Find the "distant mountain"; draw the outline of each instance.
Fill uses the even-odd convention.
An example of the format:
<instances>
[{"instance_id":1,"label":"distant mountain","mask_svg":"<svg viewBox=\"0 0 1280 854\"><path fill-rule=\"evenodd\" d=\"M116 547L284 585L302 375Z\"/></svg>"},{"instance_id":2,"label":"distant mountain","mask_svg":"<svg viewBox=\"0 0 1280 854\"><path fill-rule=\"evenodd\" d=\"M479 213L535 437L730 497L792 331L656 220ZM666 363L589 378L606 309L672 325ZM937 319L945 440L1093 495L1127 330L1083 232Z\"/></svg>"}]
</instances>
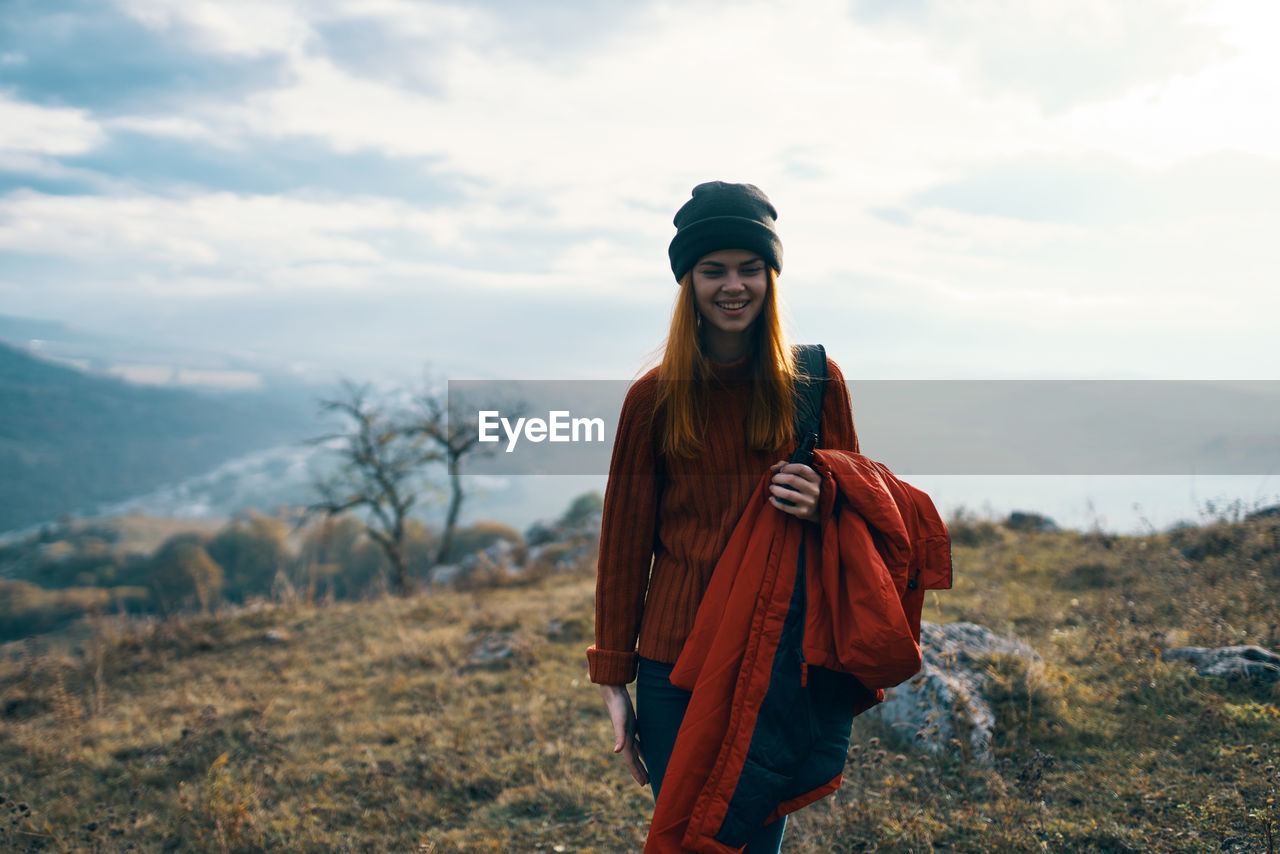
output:
<instances>
[{"instance_id":1,"label":"distant mountain","mask_svg":"<svg viewBox=\"0 0 1280 854\"><path fill-rule=\"evenodd\" d=\"M307 381L302 365L283 365L248 354L209 350L170 343L143 335L114 333L88 329L54 320L0 314L0 343L8 343L36 357L61 364L89 373L116 377L140 384L216 390L259 389L267 385L296 385Z\"/></svg>"},{"instance_id":2,"label":"distant mountain","mask_svg":"<svg viewBox=\"0 0 1280 854\"><path fill-rule=\"evenodd\" d=\"M18 343L34 339L43 340L77 340L88 343L94 343L102 337L90 333L80 332L63 322L39 318L31 318L0 314L0 340Z\"/></svg>"},{"instance_id":3,"label":"distant mountain","mask_svg":"<svg viewBox=\"0 0 1280 854\"><path fill-rule=\"evenodd\" d=\"M142 386L56 364L0 342L0 531L22 527L129 497L205 472L228 460L258 450L291 442L323 431L315 416L315 391L304 386L268 387L254 391L216 392Z\"/></svg>"},{"instance_id":4,"label":"distant mountain","mask_svg":"<svg viewBox=\"0 0 1280 854\"><path fill-rule=\"evenodd\" d=\"M249 508L271 513L281 506L303 506L316 500L312 477L330 474L342 460L329 445L284 444L244 454L198 474L125 499L98 506L93 515L111 517L134 513L160 517L196 519L226 518ZM605 488L605 476L526 476L499 478L480 475L463 475L464 501L459 522L466 525L481 519L496 520L520 528L551 517L581 493ZM447 502L441 488L448 481L441 465L427 471L438 491L426 493L414 508L413 517L436 527L443 523Z\"/></svg>"}]
</instances>

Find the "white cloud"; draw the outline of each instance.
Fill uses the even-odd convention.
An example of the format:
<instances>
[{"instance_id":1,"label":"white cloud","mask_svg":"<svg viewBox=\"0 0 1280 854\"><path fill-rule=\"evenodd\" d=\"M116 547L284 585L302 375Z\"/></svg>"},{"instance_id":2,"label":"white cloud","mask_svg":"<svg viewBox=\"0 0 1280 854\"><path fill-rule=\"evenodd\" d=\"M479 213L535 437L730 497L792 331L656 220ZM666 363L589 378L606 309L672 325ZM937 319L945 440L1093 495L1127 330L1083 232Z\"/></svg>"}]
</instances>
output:
<instances>
[{"instance_id":1,"label":"white cloud","mask_svg":"<svg viewBox=\"0 0 1280 854\"><path fill-rule=\"evenodd\" d=\"M92 170L66 166L55 158L23 152L10 152L0 149L0 171L31 178L71 182L103 192L108 192L120 189L122 184L118 179Z\"/></svg>"},{"instance_id":2,"label":"white cloud","mask_svg":"<svg viewBox=\"0 0 1280 854\"><path fill-rule=\"evenodd\" d=\"M896 0L855 0L853 7L856 18L896 33L907 33L924 40L937 55L948 57L958 70L991 91L1021 92L1034 98L1052 113L1076 104L1121 96L1133 86L1161 81L1172 74L1202 67L1224 53L1214 29L1194 14L1205 6L1204 0L1047 0L1030 3L1011 3L1004 0L968 0L962 4L937 1L901 3Z\"/></svg>"},{"instance_id":3,"label":"white cloud","mask_svg":"<svg viewBox=\"0 0 1280 854\"><path fill-rule=\"evenodd\" d=\"M447 172L472 180L473 195L501 208L496 213L511 226L519 226L527 204L535 203L543 226L586 230L604 223L660 243L669 231L669 215L653 216L683 198L692 184L711 176L754 180L780 196L818 204L815 217L826 218L833 208L895 200L976 160L1021 150L1044 135L1032 104L1015 98L979 99L966 92L954 73L915 44L887 42L853 25L837 2L814 3L803 18L771 3L730 16L714 6L665 7L641 27L612 40L608 51L583 57L572 71L460 42L433 56L441 74L442 92L423 92L353 73L323 56L297 57L289 82L236 103L200 104L188 119L225 139L316 138L343 152L374 150L393 157L431 157ZM809 165L808 180L791 177L797 150Z\"/></svg>"},{"instance_id":4,"label":"white cloud","mask_svg":"<svg viewBox=\"0 0 1280 854\"><path fill-rule=\"evenodd\" d=\"M500 211L484 203L453 210L425 212L407 203L378 198L185 193L173 196L107 194L95 196L48 195L23 189L0 197L0 250L72 260L95 271L88 280L75 276L50 285L51 293L93 289L101 282L135 291L138 296L183 299L281 291L376 290L386 296L402 288L420 291L461 288L485 291L526 291L554 298L587 286L598 292L633 289L636 282L652 283L652 264L628 254L625 246L598 239L579 244L547 234L544 265L519 262L519 247L486 234L486 225L499 220ZM524 228L535 229L538 223L531 214Z\"/></svg>"},{"instance_id":5,"label":"white cloud","mask_svg":"<svg viewBox=\"0 0 1280 854\"><path fill-rule=\"evenodd\" d=\"M0 198L0 249L66 257L85 263L103 262L129 265L141 274L161 275L154 281L179 283L186 277L206 283L217 280L253 283L255 287L270 289L284 283L323 285L327 277L312 279L287 272L298 265L336 263L370 266L384 260L372 232L389 230L406 232L426 240L448 238L453 228L446 220L401 203L377 199L309 199L216 193L168 198L142 195L74 197L19 191Z\"/></svg>"},{"instance_id":6,"label":"white cloud","mask_svg":"<svg viewBox=\"0 0 1280 854\"><path fill-rule=\"evenodd\" d=\"M1083 105L1064 115L1055 123L1063 149L1091 147L1116 153L1144 166L1161 167L1201 154L1225 150L1244 151L1280 159L1280 102L1276 95L1275 81L1280 78L1280 58L1274 51L1252 50L1192 74L1178 75L1164 82L1138 87L1117 100ZM1280 31L1280 21L1272 31Z\"/></svg>"},{"instance_id":7,"label":"white cloud","mask_svg":"<svg viewBox=\"0 0 1280 854\"><path fill-rule=\"evenodd\" d=\"M227 141L210 126L191 117L164 115L154 116L124 116L105 119L103 123L106 128L112 131L121 130L161 138L181 139L211 145L226 145Z\"/></svg>"},{"instance_id":8,"label":"white cloud","mask_svg":"<svg viewBox=\"0 0 1280 854\"><path fill-rule=\"evenodd\" d=\"M274 53L294 54L300 52L312 32L299 5L268 0L115 0L121 10L149 28L185 36L198 48L212 52L248 57Z\"/></svg>"},{"instance_id":9,"label":"white cloud","mask_svg":"<svg viewBox=\"0 0 1280 854\"><path fill-rule=\"evenodd\" d=\"M1042 157L1049 165L1103 152L1152 170L1207 152L1234 149L1280 158L1280 127L1268 87L1280 75L1258 5L1225 2L1193 7L1178 0L1025 4L935 4L924 26L888 28L859 21L841 0L811 0L800 13L780 3L662 3L597 45L574 44L572 63L548 62L498 44L494 14L465 6L383 0L253 4L122 0L134 18L203 50L238 56L282 55L290 72L255 92L230 97L212 88L187 100L181 113L158 111L103 119L103 127L239 150L249 159L262 140L327 145L338 153L374 152L455 180L459 198L441 210L361 196L190 194L170 197L119 191L91 199L15 193L0 199L0 248L102 262L153 295L321 289L473 288L545 294L549 306L577 287L670 300L665 253L673 212L696 182L712 178L753 181L768 191L780 210L788 282L821 283L805 297L850 312L864 299L1015 327L1029 323L1086 329L1140 320L1183 330L1196 321L1249 330L1276 306L1263 277L1278 266L1271 228L1248 203L1213 196L1214 210L1196 210L1195 198L1140 222L1032 221L911 205L921 192L1018 158ZM380 76L327 53L320 30L371 21L396 32L387 65L424 63L420 76ZM100 142L102 129L84 112L49 110L28 149L78 153ZM900 225L870 214L879 208L902 212ZM992 185L991 192L1028 193L1034 188Z\"/></svg>"},{"instance_id":10,"label":"white cloud","mask_svg":"<svg viewBox=\"0 0 1280 854\"><path fill-rule=\"evenodd\" d=\"M416 37L430 39L455 40L485 35L484 8L478 4L469 8L403 0L332 0L322 15L330 21L369 19L379 21L402 37Z\"/></svg>"},{"instance_id":11,"label":"white cloud","mask_svg":"<svg viewBox=\"0 0 1280 854\"><path fill-rule=\"evenodd\" d=\"M813 0L801 15L770 2L727 9L714 3L657 6L655 13L568 68L492 49L492 22L484 13L384 0L375 4L328 3L312 16L335 26L357 18L394 26L404 46L418 35L439 79L438 91L367 77L311 50L299 9L281 3L262 6L273 25L238 20L235 30L259 48L291 53L291 76L282 84L228 104L211 97L183 117L131 117L133 127L166 135L319 140L342 152L371 150L395 157L438 157L443 169L475 181L478 195L537 194L557 224L568 229L612 221L622 228L647 228L620 199L667 207L696 181L714 175L745 176L784 195L794 186L826 216L836 204L887 205L922 187L980 164L1028 151L1075 152L1088 145L1136 159L1187 156L1234 142L1271 154L1274 122L1219 91L1245 74L1230 62L1245 62L1259 88L1266 51L1213 65L1200 75L1224 80L1204 95L1178 94L1178 79L1156 76L1170 106L1154 114L1133 101L1153 98L1149 90L1083 106L1057 119L1044 117L1033 93L990 90L955 53L995 44L1021 44L1014 36L1032 33L1034 43L1057 37L1063 51L1080 53L1073 74L1088 66L1091 52L1125 55L1140 23L1183 10L1183 2L1152 0L1122 15L1113 4L1041 4L1011 15L938 5L933 36L891 38L848 17L843 1ZM216 41L218 15L155 0L129 0L157 25L178 20ZM1180 125L1195 116L1215 116L1201 124L1200 143ZM1167 55L1177 57L1181 28L1171 25ZM1181 131L1152 140L1152 126ZM944 31L956 49L938 49ZM967 23L953 33L937 23ZM406 46L404 62L419 60Z\"/></svg>"},{"instance_id":12,"label":"white cloud","mask_svg":"<svg viewBox=\"0 0 1280 854\"><path fill-rule=\"evenodd\" d=\"M49 156L74 155L89 151L102 142L105 136L98 125L84 109L39 106L16 99L11 95L0 91L0 152L22 152Z\"/></svg>"}]
</instances>

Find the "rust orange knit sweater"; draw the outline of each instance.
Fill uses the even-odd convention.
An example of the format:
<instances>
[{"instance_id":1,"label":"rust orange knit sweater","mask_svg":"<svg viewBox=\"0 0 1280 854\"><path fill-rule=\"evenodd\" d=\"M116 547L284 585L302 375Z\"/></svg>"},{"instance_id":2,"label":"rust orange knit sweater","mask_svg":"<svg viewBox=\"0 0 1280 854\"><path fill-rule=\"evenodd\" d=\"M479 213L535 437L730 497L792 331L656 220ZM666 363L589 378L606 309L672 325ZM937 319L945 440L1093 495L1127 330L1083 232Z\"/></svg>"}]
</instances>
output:
<instances>
[{"instance_id":1,"label":"rust orange knit sweater","mask_svg":"<svg viewBox=\"0 0 1280 854\"><path fill-rule=\"evenodd\" d=\"M715 377L708 402L708 426L702 454L696 459L669 457L659 451L660 424L651 419L657 392L657 369L650 370L630 387L621 412L604 502L596 594L595 643L587 652L591 682L622 685L635 679L636 654L670 664L678 658L716 563L762 474L785 455L750 450L744 427L750 401L750 369L747 356L731 364L712 363ZM829 378L821 421L821 447L858 452L848 392L840 368L828 358Z\"/></svg>"}]
</instances>

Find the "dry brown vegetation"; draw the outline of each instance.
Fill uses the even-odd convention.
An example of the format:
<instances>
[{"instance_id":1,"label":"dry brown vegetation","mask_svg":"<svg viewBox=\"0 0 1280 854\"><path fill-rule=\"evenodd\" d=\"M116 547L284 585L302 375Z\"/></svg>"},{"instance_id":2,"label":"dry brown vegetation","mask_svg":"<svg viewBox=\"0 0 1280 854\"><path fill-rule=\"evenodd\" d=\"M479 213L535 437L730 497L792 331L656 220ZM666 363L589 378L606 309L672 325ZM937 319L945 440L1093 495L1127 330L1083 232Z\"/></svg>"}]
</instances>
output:
<instances>
[{"instance_id":1,"label":"dry brown vegetation","mask_svg":"<svg viewBox=\"0 0 1280 854\"><path fill-rule=\"evenodd\" d=\"M580 572L522 581L505 574L494 588L324 605L271 603L219 616L147 621L99 618L71 650L44 639L10 644L0 665L0 849L47 851L630 852L640 849L652 803L609 752L610 736L598 693L586 680L583 650L591 638L593 578L585 565ZM1280 695L1276 686L1204 679L1186 664L1161 661L1160 650L1178 644L1280 646L1280 517L1238 517L1142 536L1026 530L975 518L954 519L956 588L927 600L927 620L972 620L1028 639L1046 659L1040 670L993 658L999 728L993 768L977 762L959 747L936 756L915 753L867 720L857 720L843 789L793 817L783 850L800 852L1057 851L1275 851L1280 790Z\"/></svg>"},{"instance_id":2,"label":"dry brown vegetation","mask_svg":"<svg viewBox=\"0 0 1280 854\"><path fill-rule=\"evenodd\" d=\"M298 510L281 506L273 516L250 511L220 522L172 520L136 515L108 519L64 520L16 541L0 545L0 643L65 629L86 618L115 613L172 615L192 611L209 611L263 599L360 599L386 591L391 586L388 558L359 519L349 514L298 525ZM503 523L481 520L457 529L448 559L455 563L498 542L510 543L512 559L525 555L523 534ZM423 586L432 573L440 546L436 532L418 519L406 521L402 555L414 586ZM581 551L581 535L572 536L561 550ZM589 508L594 493L581 497ZM488 570L502 572L508 567L490 566Z\"/></svg>"}]
</instances>

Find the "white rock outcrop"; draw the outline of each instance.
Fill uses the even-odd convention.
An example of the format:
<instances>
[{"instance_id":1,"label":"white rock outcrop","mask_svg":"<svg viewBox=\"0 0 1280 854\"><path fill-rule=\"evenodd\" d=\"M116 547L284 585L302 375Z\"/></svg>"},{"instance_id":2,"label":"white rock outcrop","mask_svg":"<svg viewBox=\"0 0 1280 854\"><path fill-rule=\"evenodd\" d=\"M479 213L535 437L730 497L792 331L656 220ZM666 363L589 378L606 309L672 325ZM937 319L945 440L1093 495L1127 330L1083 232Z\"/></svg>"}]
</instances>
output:
<instances>
[{"instance_id":1,"label":"white rock outcrop","mask_svg":"<svg viewBox=\"0 0 1280 854\"><path fill-rule=\"evenodd\" d=\"M974 623L960 622L941 626L926 622L921 625L922 670L908 681L886 691L886 701L864 713L886 723L912 744L931 751L941 750L955 738L967 736L974 755L982 761L991 762L992 733L996 723L994 714L983 693L990 680L984 666L992 655L1014 656L1025 660L1029 668L1043 669L1043 662L1039 654L1025 642L998 635L988 628Z\"/></svg>"},{"instance_id":2,"label":"white rock outcrop","mask_svg":"<svg viewBox=\"0 0 1280 854\"><path fill-rule=\"evenodd\" d=\"M1250 645L1217 648L1181 647L1168 650L1163 654L1166 660L1185 660L1191 662L1201 676L1250 679L1266 682L1280 681L1280 655L1264 648Z\"/></svg>"}]
</instances>

